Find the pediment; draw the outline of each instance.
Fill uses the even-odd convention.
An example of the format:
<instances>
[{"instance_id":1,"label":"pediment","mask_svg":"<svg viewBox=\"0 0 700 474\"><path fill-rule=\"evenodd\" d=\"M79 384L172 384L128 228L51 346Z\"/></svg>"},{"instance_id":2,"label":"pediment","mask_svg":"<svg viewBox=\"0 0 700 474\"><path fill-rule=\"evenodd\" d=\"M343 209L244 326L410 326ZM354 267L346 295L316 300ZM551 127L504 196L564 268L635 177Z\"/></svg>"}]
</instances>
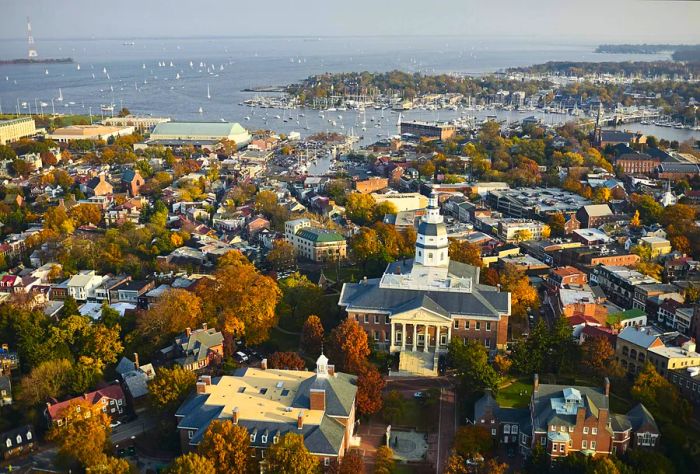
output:
<instances>
[{"instance_id":1,"label":"pediment","mask_svg":"<svg viewBox=\"0 0 700 474\"><path fill-rule=\"evenodd\" d=\"M451 323L452 320L449 316L445 316L425 308L419 308L391 315L391 322L400 322L411 323L415 322L430 323L441 323L439 324Z\"/></svg>"}]
</instances>

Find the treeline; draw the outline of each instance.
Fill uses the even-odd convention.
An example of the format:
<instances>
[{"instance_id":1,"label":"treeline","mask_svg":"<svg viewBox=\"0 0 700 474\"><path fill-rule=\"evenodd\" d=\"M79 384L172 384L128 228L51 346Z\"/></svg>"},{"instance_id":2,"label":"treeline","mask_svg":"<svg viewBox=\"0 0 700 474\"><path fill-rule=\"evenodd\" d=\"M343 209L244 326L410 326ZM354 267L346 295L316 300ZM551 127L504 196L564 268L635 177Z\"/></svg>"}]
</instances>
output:
<instances>
[{"instance_id":1,"label":"treeline","mask_svg":"<svg viewBox=\"0 0 700 474\"><path fill-rule=\"evenodd\" d=\"M597 62L552 61L542 64L507 69L511 72L518 72L538 74L556 74L580 76L594 74L620 74L628 76L637 76L678 75L686 77L691 74L696 75L700 72L700 64L686 64L670 61L647 61Z\"/></svg>"},{"instance_id":2,"label":"treeline","mask_svg":"<svg viewBox=\"0 0 700 474\"><path fill-rule=\"evenodd\" d=\"M700 48L700 45L685 45L681 44L677 45L669 44L602 44L597 47L594 52L599 53L624 54L656 54L660 53L682 51Z\"/></svg>"}]
</instances>

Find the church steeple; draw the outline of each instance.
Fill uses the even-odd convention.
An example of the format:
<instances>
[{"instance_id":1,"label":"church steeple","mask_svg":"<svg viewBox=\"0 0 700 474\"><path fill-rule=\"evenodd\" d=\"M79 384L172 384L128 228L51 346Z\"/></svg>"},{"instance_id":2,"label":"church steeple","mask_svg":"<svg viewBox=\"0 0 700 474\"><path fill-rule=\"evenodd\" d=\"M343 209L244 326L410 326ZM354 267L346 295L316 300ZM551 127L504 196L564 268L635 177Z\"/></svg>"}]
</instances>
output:
<instances>
[{"instance_id":1,"label":"church steeple","mask_svg":"<svg viewBox=\"0 0 700 474\"><path fill-rule=\"evenodd\" d=\"M438 205L438 198L436 193L432 192L429 199L429 204L426 213L422 218L418 230L416 244L415 263L425 266L438 267L448 266L449 262L447 233L443 217L440 213Z\"/></svg>"}]
</instances>

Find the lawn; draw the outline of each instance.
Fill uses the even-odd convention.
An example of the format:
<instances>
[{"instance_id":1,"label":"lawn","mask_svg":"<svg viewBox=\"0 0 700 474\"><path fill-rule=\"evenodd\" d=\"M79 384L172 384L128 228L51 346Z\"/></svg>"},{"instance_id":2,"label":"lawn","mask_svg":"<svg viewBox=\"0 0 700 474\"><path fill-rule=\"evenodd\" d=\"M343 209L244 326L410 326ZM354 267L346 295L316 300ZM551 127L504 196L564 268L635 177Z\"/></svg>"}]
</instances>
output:
<instances>
[{"instance_id":1,"label":"lawn","mask_svg":"<svg viewBox=\"0 0 700 474\"><path fill-rule=\"evenodd\" d=\"M420 432L433 432L437 429L437 425L439 416L439 401L436 400L434 403L419 401L413 398L404 398L404 408L401 416L393 425L401 429L405 428L410 429L414 428ZM383 422L380 414L377 418L378 422Z\"/></svg>"},{"instance_id":2,"label":"lawn","mask_svg":"<svg viewBox=\"0 0 700 474\"><path fill-rule=\"evenodd\" d=\"M295 352L299 351L299 336L284 333L274 326L270 331L270 336L268 340L262 344L263 348L271 353L278 351L284 352L288 351Z\"/></svg>"},{"instance_id":3,"label":"lawn","mask_svg":"<svg viewBox=\"0 0 700 474\"><path fill-rule=\"evenodd\" d=\"M524 408L528 406L531 394L532 394L532 384L529 379L521 378L506 386L499 388L498 394L496 398L497 401L501 407L516 408Z\"/></svg>"}]
</instances>

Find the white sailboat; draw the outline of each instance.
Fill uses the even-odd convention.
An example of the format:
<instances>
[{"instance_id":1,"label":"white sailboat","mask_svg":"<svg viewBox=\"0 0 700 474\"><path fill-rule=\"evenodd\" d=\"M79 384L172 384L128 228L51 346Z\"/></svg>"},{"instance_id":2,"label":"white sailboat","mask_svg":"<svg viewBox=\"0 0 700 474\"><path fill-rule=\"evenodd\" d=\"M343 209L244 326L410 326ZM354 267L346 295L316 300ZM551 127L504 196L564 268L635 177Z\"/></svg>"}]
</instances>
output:
<instances>
[{"instance_id":1,"label":"white sailboat","mask_svg":"<svg viewBox=\"0 0 700 474\"><path fill-rule=\"evenodd\" d=\"M76 69L76 70L80 71L78 70L81 70L81 68L80 64L77 64Z\"/></svg>"},{"instance_id":2,"label":"white sailboat","mask_svg":"<svg viewBox=\"0 0 700 474\"><path fill-rule=\"evenodd\" d=\"M201 114L203 113L203 108L200 106L198 110L198 113Z\"/></svg>"},{"instance_id":3,"label":"white sailboat","mask_svg":"<svg viewBox=\"0 0 700 474\"><path fill-rule=\"evenodd\" d=\"M106 67L103 67L103 74L107 74L107 70Z\"/></svg>"},{"instance_id":4,"label":"white sailboat","mask_svg":"<svg viewBox=\"0 0 700 474\"><path fill-rule=\"evenodd\" d=\"M145 63L142 63L142 69L144 69L145 71L146 67Z\"/></svg>"},{"instance_id":5,"label":"white sailboat","mask_svg":"<svg viewBox=\"0 0 700 474\"><path fill-rule=\"evenodd\" d=\"M60 87L59 89L59 94L56 100L60 102L64 100L63 97L62 92Z\"/></svg>"},{"instance_id":6,"label":"white sailboat","mask_svg":"<svg viewBox=\"0 0 700 474\"><path fill-rule=\"evenodd\" d=\"M192 68L193 68L193 63L191 60L189 63L189 67Z\"/></svg>"},{"instance_id":7,"label":"white sailboat","mask_svg":"<svg viewBox=\"0 0 700 474\"><path fill-rule=\"evenodd\" d=\"M170 61L169 65L170 67L174 67L174 65L172 61Z\"/></svg>"},{"instance_id":8,"label":"white sailboat","mask_svg":"<svg viewBox=\"0 0 700 474\"><path fill-rule=\"evenodd\" d=\"M180 78L180 76L178 72L176 75L176 79L179 80Z\"/></svg>"},{"instance_id":9,"label":"white sailboat","mask_svg":"<svg viewBox=\"0 0 700 474\"><path fill-rule=\"evenodd\" d=\"M211 99L210 88L208 83L207 86L207 99Z\"/></svg>"}]
</instances>

